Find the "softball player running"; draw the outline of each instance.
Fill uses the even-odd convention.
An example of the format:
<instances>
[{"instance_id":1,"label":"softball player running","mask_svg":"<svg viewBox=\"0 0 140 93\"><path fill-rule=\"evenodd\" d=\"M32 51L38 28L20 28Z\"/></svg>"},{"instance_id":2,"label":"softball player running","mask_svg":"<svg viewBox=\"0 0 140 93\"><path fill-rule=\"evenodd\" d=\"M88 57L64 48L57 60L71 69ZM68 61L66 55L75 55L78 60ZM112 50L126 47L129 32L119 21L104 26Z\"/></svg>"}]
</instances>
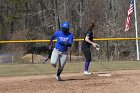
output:
<instances>
[{"instance_id":1,"label":"softball player running","mask_svg":"<svg viewBox=\"0 0 140 93\"><path fill-rule=\"evenodd\" d=\"M60 76L62 72L65 65L67 59L67 55L68 47L71 47L73 42L73 34L69 32L70 24L67 22L63 22L61 25L61 30L55 32L51 38L50 41L51 41L50 44L51 47L52 43L52 39L53 41L56 37L57 40L55 44L55 48L53 50L51 57L51 65L54 67L56 67L58 62L58 67L56 79L59 81L60 81L62 80Z\"/></svg>"},{"instance_id":2,"label":"softball player running","mask_svg":"<svg viewBox=\"0 0 140 93\"><path fill-rule=\"evenodd\" d=\"M84 42L82 44L82 48L81 48L86 60L85 59L84 70L84 75L89 75L93 74L88 72L89 65L91 61L91 55L90 48L91 44L95 49L98 44L97 43L93 43L93 34L92 29L94 28L94 24L92 22L92 24L89 28L85 35L84 40Z\"/></svg>"}]
</instances>

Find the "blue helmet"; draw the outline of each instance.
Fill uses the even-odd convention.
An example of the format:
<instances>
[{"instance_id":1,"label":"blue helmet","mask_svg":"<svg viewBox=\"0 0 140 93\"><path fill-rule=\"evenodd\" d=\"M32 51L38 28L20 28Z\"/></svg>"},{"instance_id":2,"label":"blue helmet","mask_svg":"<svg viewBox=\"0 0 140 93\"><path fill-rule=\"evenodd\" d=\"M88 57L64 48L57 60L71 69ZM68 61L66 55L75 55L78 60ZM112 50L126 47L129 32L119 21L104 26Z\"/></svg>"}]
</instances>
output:
<instances>
[{"instance_id":1,"label":"blue helmet","mask_svg":"<svg viewBox=\"0 0 140 93\"><path fill-rule=\"evenodd\" d=\"M61 25L61 27L66 28L70 28L70 26L69 22L63 22Z\"/></svg>"}]
</instances>

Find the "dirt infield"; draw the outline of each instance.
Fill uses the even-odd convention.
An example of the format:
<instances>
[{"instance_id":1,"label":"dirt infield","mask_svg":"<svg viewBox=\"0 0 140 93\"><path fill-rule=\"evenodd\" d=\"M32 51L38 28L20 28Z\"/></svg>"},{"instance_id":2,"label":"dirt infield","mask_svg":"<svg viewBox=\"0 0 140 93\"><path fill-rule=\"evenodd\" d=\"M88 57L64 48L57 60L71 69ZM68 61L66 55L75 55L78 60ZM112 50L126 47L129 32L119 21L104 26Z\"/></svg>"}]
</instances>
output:
<instances>
[{"instance_id":1,"label":"dirt infield","mask_svg":"<svg viewBox=\"0 0 140 93\"><path fill-rule=\"evenodd\" d=\"M48 75L38 76L31 76L13 77L1 77L0 80L0 93L140 93L140 70L126 70L122 71L116 71L110 72L111 74L111 76L107 77L102 76L98 76L99 73L101 73L101 72L97 72L92 75L88 76L85 76L81 73L72 73L62 74L62 77L63 81L56 81L55 79L55 75L51 75L47 76Z\"/></svg>"}]
</instances>

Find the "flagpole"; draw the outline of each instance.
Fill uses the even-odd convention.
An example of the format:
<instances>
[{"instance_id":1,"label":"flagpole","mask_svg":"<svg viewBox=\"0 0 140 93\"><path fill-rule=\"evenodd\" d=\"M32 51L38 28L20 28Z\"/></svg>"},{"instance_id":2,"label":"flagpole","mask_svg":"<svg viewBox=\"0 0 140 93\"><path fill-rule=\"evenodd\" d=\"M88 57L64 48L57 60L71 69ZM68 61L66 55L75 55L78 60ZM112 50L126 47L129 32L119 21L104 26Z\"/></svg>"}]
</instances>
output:
<instances>
[{"instance_id":1,"label":"flagpole","mask_svg":"<svg viewBox=\"0 0 140 93\"><path fill-rule=\"evenodd\" d=\"M137 60L140 60L139 55L139 51L138 38L137 40L138 36L138 30L137 17L137 13L136 9L137 11L136 6L136 0L134 0L134 8L135 20L135 24L136 36L136 43L137 55Z\"/></svg>"}]
</instances>

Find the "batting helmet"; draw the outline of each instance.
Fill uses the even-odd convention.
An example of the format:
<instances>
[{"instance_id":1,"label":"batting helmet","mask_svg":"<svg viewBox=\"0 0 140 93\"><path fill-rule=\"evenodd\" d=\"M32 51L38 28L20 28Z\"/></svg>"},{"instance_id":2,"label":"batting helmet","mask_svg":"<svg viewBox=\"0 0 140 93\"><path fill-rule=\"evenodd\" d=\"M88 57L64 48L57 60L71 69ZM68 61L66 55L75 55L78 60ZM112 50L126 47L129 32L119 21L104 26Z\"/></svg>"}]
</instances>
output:
<instances>
[{"instance_id":1,"label":"batting helmet","mask_svg":"<svg viewBox=\"0 0 140 93\"><path fill-rule=\"evenodd\" d=\"M69 22L63 22L61 25L61 27L66 28L70 28L70 26Z\"/></svg>"}]
</instances>

